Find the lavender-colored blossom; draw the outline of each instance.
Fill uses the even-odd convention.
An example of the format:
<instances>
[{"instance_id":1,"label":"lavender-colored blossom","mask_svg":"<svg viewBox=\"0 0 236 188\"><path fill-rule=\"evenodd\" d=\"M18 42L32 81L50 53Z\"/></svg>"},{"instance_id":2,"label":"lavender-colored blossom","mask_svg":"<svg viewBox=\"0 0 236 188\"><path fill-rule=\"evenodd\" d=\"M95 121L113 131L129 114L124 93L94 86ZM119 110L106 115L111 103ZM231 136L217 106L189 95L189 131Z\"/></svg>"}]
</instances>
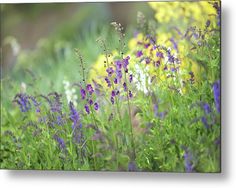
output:
<instances>
[{"instance_id":1,"label":"lavender-colored blossom","mask_svg":"<svg viewBox=\"0 0 236 188\"><path fill-rule=\"evenodd\" d=\"M64 124L63 120L61 115L59 115L58 114L56 123L60 126Z\"/></svg>"},{"instance_id":2,"label":"lavender-colored blossom","mask_svg":"<svg viewBox=\"0 0 236 188\"><path fill-rule=\"evenodd\" d=\"M19 105L21 112L26 112L30 110L31 106L30 101L29 103L29 98L26 94L20 93L21 94L17 94L14 99L13 102L15 102Z\"/></svg>"},{"instance_id":3,"label":"lavender-colored blossom","mask_svg":"<svg viewBox=\"0 0 236 188\"><path fill-rule=\"evenodd\" d=\"M137 171L136 163L134 161L130 161L128 165L128 171L132 171L130 172L134 171L132 172Z\"/></svg>"},{"instance_id":4,"label":"lavender-colored blossom","mask_svg":"<svg viewBox=\"0 0 236 188\"><path fill-rule=\"evenodd\" d=\"M156 56L162 58L164 58L164 56L162 52L156 52Z\"/></svg>"},{"instance_id":5,"label":"lavender-colored blossom","mask_svg":"<svg viewBox=\"0 0 236 188\"><path fill-rule=\"evenodd\" d=\"M144 54L143 53L140 49L138 52L137 50L136 57L140 57Z\"/></svg>"},{"instance_id":6,"label":"lavender-colored blossom","mask_svg":"<svg viewBox=\"0 0 236 188\"><path fill-rule=\"evenodd\" d=\"M202 118L201 116L201 120L205 127L206 128L208 129L209 127L209 125L207 121L207 118L203 116Z\"/></svg>"},{"instance_id":7,"label":"lavender-colored blossom","mask_svg":"<svg viewBox=\"0 0 236 188\"><path fill-rule=\"evenodd\" d=\"M70 111L70 118L72 122L73 120L73 124L72 129L74 129L78 124L80 120L80 118L79 114L75 108L73 102L71 102L69 103Z\"/></svg>"},{"instance_id":8,"label":"lavender-colored blossom","mask_svg":"<svg viewBox=\"0 0 236 188\"><path fill-rule=\"evenodd\" d=\"M93 100L92 99L88 99L90 100L88 101L90 106L93 105Z\"/></svg>"},{"instance_id":9,"label":"lavender-colored blossom","mask_svg":"<svg viewBox=\"0 0 236 188\"><path fill-rule=\"evenodd\" d=\"M87 104L84 106L86 112L88 113L86 114L90 114L90 109L88 105Z\"/></svg>"},{"instance_id":10,"label":"lavender-colored blossom","mask_svg":"<svg viewBox=\"0 0 236 188\"><path fill-rule=\"evenodd\" d=\"M118 81L122 79L122 71L117 69L116 72L116 77Z\"/></svg>"},{"instance_id":11,"label":"lavender-colored blossom","mask_svg":"<svg viewBox=\"0 0 236 188\"><path fill-rule=\"evenodd\" d=\"M85 99L86 95L86 91L82 88L81 87L80 93L83 101Z\"/></svg>"},{"instance_id":12,"label":"lavender-colored blossom","mask_svg":"<svg viewBox=\"0 0 236 188\"><path fill-rule=\"evenodd\" d=\"M113 68L111 67L110 67L106 69L106 73L107 72L109 77L111 77L114 72Z\"/></svg>"},{"instance_id":13,"label":"lavender-colored blossom","mask_svg":"<svg viewBox=\"0 0 236 188\"><path fill-rule=\"evenodd\" d=\"M158 104L154 104L154 114L157 118L158 116Z\"/></svg>"},{"instance_id":14,"label":"lavender-colored blossom","mask_svg":"<svg viewBox=\"0 0 236 188\"><path fill-rule=\"evenodd\" d=\"M115 61L116 69L120 70L122 67L122 62L120 60L116 60L118 61Z\"/></svg>"},{"instance_id":15,"label":"lavender-colored blossom","mask_svg":"<svg viewBox=\"0 0 236 188\"><path fill-rule=\"evenodd\" d=\"M143 45L145 46L143 47L148 48L150 45L150 43L148 43Z\"/></svg>"},{"instance_id":16,"label":"lavender-colored blossom","mask_svg":"<svg viewBox=\"0 0 236 188\"><path fill-rule=\"evenodd\" d=\"M56 93L58 92L54 92L47 95L49 96L53 96L54 100L50 100L52 101L49 100L49 101L50 107L52 112L56 112L61 113L62 111L62 105L61 98L61 94Z\"/></svg>"},{"instance_id":17,"label":"lavender-colored blossom","mask_svg":"<svg viewBox=\"0 0 236 188\"><path fill-rule=\"evenodd\" d=\"M123 61L123 68L126 70L129 64L129 61L130 57L128 55Z\"/></svg>"},{"instance_id":18,"label":"lavender-colored blossom","mask_svg":"<svg viewBox=\"0 0 236 188\"><path fill-rule=\"evenodd\" d=\"M97 111L99 108L99 106L97 102L95 102L94 105L94 109Z\"/></svg>"},{"instance_id":19,"label":"lavender-colored blossom","mask_svg":"<svg viewBox=\"0 0 236 188\"><path fill-rule=\"evenodd\" d=\"M152 61L149 60L151 59L147 57L146 59L145 57L145 63L148 64Z\"/></svg>"},{"instance_id":20,"label":"lavender-colored blossom","mask_svg":"<svg viewBox=\"0 0 236 188\"><path fill-rule=\"evenodd\" d=\"M174 63L175 58L174 57L173 55L169 54L168 55L168 60L170 63Z\"/></svg>"},{"instance_id":21,"label":"lavender-colored blossom","mask_svg":"<svg viewBox=\"0 0 236 188\"><path fill-rule=\"evenodd\" d=\"M124 91L127 91L127 86L126 82L123 83Z\"/></svg>"},{"instance_id":22,"label":"lavender-colored blossom","mask_svg":"<svg viewBox=\"0 0 236 188\"><path fill-rule=\"evenodd\" d=\"M192 156L192 154L187 150L189 149L185 149L184 157L185 167L186 172L191 173L189 172L193 172Z\"/></svg>"},{"instance_id":23,"label":"lavender-colored blossom","mask_svg":"<svg viewBox=\"0 0 236 188\"><path fill-rule=\"evenodd\" d=\"M40 111L40 104L36 99L36 98L32 96L28 97L30 98L34 105L36 109L36 112L39 113Z\"/></svg>"},{"instance_id":24,"label":"lavender-colored blossom","mask_svg":"<svg viewBox=\"0 0 236 188\"><path fill-rule=\"evenodd\" d=\"M213 90L214 96L215 106L218 113L220 113L220 80L216 81L213 85Z\"/></svg>"},{"instance_id":25,"label":"lavender-colored blossom","mask_svg":"<svg viewBox=\"0 0 236 188\"><path fill-rule=\"evenodd\" d=\"M133 75L131 73L129 76L129 82L131 83L133 80Z\"/></svg>"},{"instance_id":26,"label":"lavender-colored blossom","mask_svg":"<svg viewBox=\"0 0 236 188\"><path fill-rule=\"evenodd\" d=\"M94 90L91 84L87 84L86 89L89 93L91 96L92 94L94 91Z\"/></svg>"},{"instance_id":27,"label":"lavender-colored blossom","mask_svg":"<svg viewBox=\"0 0 236 188\"><path fill-rule=\"evenodd\" d=\"M110 100L113 105L114 103L114 97L111 96Z\"/></svg>"},{"instance_id":28,"label":"lavender-colored blossom","mask_svg":"<svg viewBox=\"0 0 236 188\"><path fill-rule=\"evenodd\" d=\"M111 82L108 77L105 77L105 81L106 81L108 87L111 87Z\"/></svg>"},{"instance_id":29,"label":"lavender-colored blossom","mask_svg":"<svg viewBox=\"0 0 236 188\"><path fill-rule=\"evenodd\" d=\"M118 79L116 78L114 78L114 83L117 84L118 83Z\"/></svg>"},{"instance_id":30,"label":"lavender-colored blossom","mask_svg":"<svg viewBox=\"0 0 236 188\"><path fill-rule=\"evenodd\" d=\"M64 140L57 135L54 135L54 138L57 142L61 150L64 150L66 147Z\"/></svg>"},{"instance_id":31,"label":"lavender-colored blossom","mask_svg":"<svg viewBox=\"0 0 236 188\"><path fill-rule=\"evenodd\" d=\"M165 65L163 69L164 70L168 70L168 67Z\"/></svg>"},{"instance_id":32,"label":"lavender-colored blossom","mask_svg":"<svg viewBox=\"0 0 236 188\"><path fill-rule=\"evenodd\" d=\"M120 91L118 89L116 92L116 95L119 95Z\"/></svg>"},{"instance_id":33,"label":"lavender-colored blossom","mask_svg":"<svg viewBox=\"0 0 236 188\"><path fill-rule=\"evenodd\" d=\"M175 38L171 38L170 40L173 45L174 49L178 52L178 46L175 40L173 39Z\"/></svg>"},{"instance_id":34,"label":"lavender-colored blossom","mask_svg":"<svg viewBox=\"0 0 236 188\"><path fill-rule=\"evenodd\" d=\"M204 103L203 106L205 113L205 114L209 114L211 111L211 109L209 105L210 104Z\"/></svg>"},{"instance_id":35,"label":"lavender-colored blossom","mask_svg":"<svg viewBox=\"0 0 236 188\"><path fill-rule=\"evenodd\" d=\"M132 98L133 96L132 92L129 90L129 97Z\"/></svg>"},{"instance_id":36,"label":"lavender-colored blossom","mask_svg":"<svg viewBox=\"0 0 236 188\"><path fill-rule=\"evenodd\" d=\"M114 97L116 96L116 92L113 90L112 89L111 96Z\"/></svg>"},{"instance_id":37,"label":"lavender-colored blossom","mask_svg":"<svg viewBox=\"0 0 236 188\"><path fill-rule=\"evenodd\" d=\"M160 65L160 61L159 60L155 62L155 67L159 67Z\"/></svg>"}]
</instances>

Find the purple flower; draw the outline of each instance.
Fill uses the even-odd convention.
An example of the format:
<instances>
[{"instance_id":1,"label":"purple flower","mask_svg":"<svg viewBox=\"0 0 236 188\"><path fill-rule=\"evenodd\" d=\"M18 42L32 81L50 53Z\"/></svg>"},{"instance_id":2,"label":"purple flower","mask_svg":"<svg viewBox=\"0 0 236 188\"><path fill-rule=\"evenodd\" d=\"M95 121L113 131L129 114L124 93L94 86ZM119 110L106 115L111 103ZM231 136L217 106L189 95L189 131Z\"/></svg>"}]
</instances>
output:
<instances>
[{"instance_id":1,"label":"purple flower","mask_svg":"<svg viewBox=\"0 0 236 188\"><path fill-rule=\"evenodd\" d=\"M88 101L90 106L93 105L93 100L92 99L88 99L90 100Z\"/></svg>"},{"instance_id":2,"label":"purple flower","mask_svg":"<svg viewBox=\"0 0 236 188\"><path fill-rule=\"evenodd\" d=\"M117 69L116 72L116 77L118 81L122 79L122 71Z\"/></svg>"},{"instance_id":3,"label":"purple flower","mask_svg":"<svg viewBox=\"0 0 236 188\"><path fill-rule=\"evenodd\" d=\"M129 90L129 97L132 98L133 96L132 92Z\"/></svg>"},{"instance_id":4,"label":"purple flower","mask_svg":"<svg viewBox=\"0 0 236 188\"><path fill-rule=\"evenodd\" d=\"M131 73L129 76L129 82L131 83L133 79L133 75Z\"/></svg>"},{"instance_id":5,"label":"purple flower","mask_svg":"<svg viewBox=\"0 0 236 188\"><path fill-rule=\"evenodd\" d=\"M207 120L207 118L203 116L201 119L201 120L205 127L206 128L208 129L209 127Z\"/></svg>"},{"instance_id":6,"label":"purple flower","mask_svg":"<svg viewBox=\"0 0 236 188\"><path fill-rule=\"evenodd\" d=\"M94 105L94 109L97 111L99 108L99 106L97 102L95 102Z\"/></svg>"},{"instance_id":7,"label":"purple flower","mask_svg":"<svg viewBox=\"0 0 236 188\"><path fill-rule=\"evenodd\" d=\"M40 107L39 109L40 103L36 101L38 100L35 99L35 97L31 96L28 98L30 98L34 105L36 109L36 112L39 113L40 111Z\"/></svg>"},{"instance_id":8,"label":"purple flower","mask_svg":"<svg viewBox=\"0 0 236 188\"><path fill-rule=\"evenodd\" d=\"M123 83L124 91L127 91L127 84L125 82Z\"/></svg>"},{"instance_id":9,"label":"purple flower","mask_svg":"<svg viewBox=\"0 0 236 188\"><path fill-rule=\"evenodd\" d=\"M54 92L47 95L50 96L52 95L54 99L55 100L48 100L48 101L50 105L51 111L53 112L57 112L61 113L62 109L61 95L56 92Z\"/></svg>"},{"instance_id":10,"label":"purple flower","mask_svg":"<svg viewBox=\"0 0 236 188\"><path fill-rule=\"evenodd\" d=\"M205 113L205 114L209 114L211 111L210 106L206 103L204 103L203 106Z\"/></svg>"},{"instance_id":11,"label":"purple flower","mask_svg":"<svg viewBox=\"0 0 236 188\"><path fill-rule=\"evenodd\" d=\"M114 72L113 68L111 67L110 67L106 69L106 73L107 72L109 77L111 77Z\"/></svg>"},{"instance_id":12,"label":"purple flower","mask_svg":"<svg viewBox=\"0 0 236 188\"><path fill-rule=\"evenodd\" d=\"M111 96L114 97L116 96L116 92L113 90L112 89Z\"/></svg>"},{"instance_id":13,"label":"purple flower","mask_svg":"<svg viewBox=\"0 0 236 188\"><path fill-rule=\"evenodd\" d=\"M144 54L143 53L140 49L138 52L137 50L136 57L140 57Z\"/></svg>"},{"instance_id":14,"label":"purple flower","mask_svg":"<svg viewBox=\"0 0 236 188\"><path fill-rule=\"evenodd\" d=\"M88 105L87 104L84 106L86 112L88 113L86 114L90 114L90 110Z\"/></svg>"},{"instance_id":15,"label":"purple flower","mask_svg":"<svg viewBox=\"0 0 236 188\"><path fill-rule=\"evenodd\" d=\"M94 92L93 88L91 84L87 84L86 88L90 95L92 95L93 91Z\"/></svg>"},{"instance_id":16,"label":"purple flower","mask_svg":"<svg viewBox=\"0 0 236 188\"><path fill-rule=\"evenodd\" d=\"M175 58L173 58L175 57L170 54L168 54L168 60L170 63L174 63Z\"/></svg>"},{"instance_id":17,"label":"purple flower","mask_svg":"<svg viewBox=\"0 0 236 188\"><path fill-rule=\"evenodd\" d=\"M14 99L13 102L15 102L19 105L21 112L26 112L30 110L31 106L31 105L28 99L30 98L25 94L21 93L19 94L17 94Z\"/></svg>"},{"instance_id":18,"label":"purple flower","mask_svg":"<svg viewBox=\"0 0 236 188\"><path fill-rule=\"evenodd\" d=\"M185 164L185 168L186 172L189 172L187 173L192 172L193 172L192 156L192 154L186 149L185 149L184 158Z\"/></svg>"},{"instance_id":19,"label":"purple flower","mask_svg":"<svg viewBox=\"0 0 236 188\"><path fill-rule=\"evenodd\" d=\"M220 113L220 80L216 81L213 85L213 90L214 96L215 106L218 113Z\"/></svg>"},{"instance_id":20,"label":"purple flower","mask_svg":"<svg viewBox=\"0 0 236 188\"><path fill-rule=\"evenodd\" d=\"M117 84L118 82L117 78L114 78L114 83Z\"/></svg>"},{"instance_id":21,"label":"purple flower","mask_svg":"<svg viewBox=\"0 0 236 188\"><path fill-rule=\"evenodd\" d=\"M173 45L174 49L178 52L178 46L174 39L172 37L170 40Z\"/></svg>"},{"instance_id":22,"label":"purple flower","mask_svg":"<svg viewBox=\"0 0 236 188\"><path fill-rule=\"evenodd\" d=\"M73 120L73 124L72 129L73 129L77 126L80 119L79 113L77 111L74 106L73 102L71 102L69 103L70 111L70 118L72 122Z\"/></svg>"},{"instance_id":23,"label":"purple flower","mask_svg":"<svg viewBox=\"0 0 236 188\"><path fill-rule=\"evenodd\" d=\"M66 147L64 140L57 135L54 135L54 138L57 142L61 150L64 150Z\"/></svg>"},{"instance_id":24,"label":"purple flower","mask_svg":"<svg viewBox=\"0 0 236 188\"><path fill-rule=\"evenodd\" d=\"M147 65L148 64L152 61L149 60L151 59L147 57L146 59L145 57L145 61Z\"/></svg>"},{"instance_id":25,"label":"purple flower","mask_svg":"<svg viewBox=\"0 0 236 188\"><path fill-rule=\"evenodd\" d=\"M108 77L105 77L105 81L106 81L108 87L111 87L111 83Z\"/></svg>"},{"instance_id":26,"label":"purple flower","mask_svg":"<svg viewBox=\"0 0 236 188\"><path fill-rule=\"evenodd\" d=\"M165 58L164 57L162 52L156 52L156 56L161 58Z\"/></svg>"},{"instance_id":27,"label":"purple flower","mask_svg":"<svg viewBox=\"0 0 236 188\"><path fill-rule=\"evenodd\" d=\"M116 95L119 95L120 91L118 89L116 92Z\"/></svg>"},{"instance_id":28,"label":"purple flower","mask_svg":"<svg viewBox=\"0 0 236 188\"><path fill-rule=\"evenodd\" d=\"M137 169L136 165L134 161L130 161L132 162L129 162L128 167L128 171L137 171Z\"/></svg>"},{"instance_id":29,"label":"purple flower","mask_svg":"<svg viewBox=\"0 0 236 188\"><path fill-rule=\"evenodd\" d=\"M129 66L129 61L130 57L128 56L122 61L124 61L123 66L123 67L126 71L128 64Z\"/></svg>"},{"instance_id":30,"label":"purple flower","mask_svg":"<svg viewBox=\"0 0 236 188\"><path fill-rule=\"evenodd\" d=\"M80 93L83 101L85 99L86 95L86 91L82 88L81 87Z\"/></svg>"},{"instance_id":31,"label":"purple flower","mask_svg":"<svg viewBox=\"0 0 236 188\"><path fill-rule=\"evenodd\" d=\"M158 104L154 104L154 114L157 118L158 116Z\"/></svg>"},{"instance_id":32,"label":"purple flower","mask_svg":"<svg viewBox=\"0 0 236 188\"><path fill-rule=\"evenodd\" d=\"M155 67L159 67L160 65L160 61L159 60L155 62Z\"/></svg>"},{"instance_id":33,"label":"purple flower","mask_svg":"<svg viewBox=\"0 0 236 188\"><path fill-rule=\"evenodd\" d=\"M150 43L148 43L143 45L145 46L143 47L148 48L150 45Z\"/></svg>"},{"instance_id":34,"label":"purple flower","mask_svg":"<svg viewBox=\"0 0 236 188\"><path fill-rule=\"evenodd\" d=\"M111 96L110 100L113 105L114 103L114 97Z\"/></svg>"},{"instance_id":35,"label":"purple flower","mask_svg":"<svg viewBox=\"0 0 236 188\"><path fill-rule=\"evenodd\" d=\"M122 68L122 62L120 60L116 60L118 61L115 61L116 68L119 70Z\"/></svg>"},{"instance_id":36,"label":"purple flower","mask_svg":"<svg viewBox=\"0 0 236 188\"><path fill-rule=\"evenodd\" d=\"M167 66L165 65L166 66L162 69L164 70L168 70Z\"/></svg>"}]
</instances>

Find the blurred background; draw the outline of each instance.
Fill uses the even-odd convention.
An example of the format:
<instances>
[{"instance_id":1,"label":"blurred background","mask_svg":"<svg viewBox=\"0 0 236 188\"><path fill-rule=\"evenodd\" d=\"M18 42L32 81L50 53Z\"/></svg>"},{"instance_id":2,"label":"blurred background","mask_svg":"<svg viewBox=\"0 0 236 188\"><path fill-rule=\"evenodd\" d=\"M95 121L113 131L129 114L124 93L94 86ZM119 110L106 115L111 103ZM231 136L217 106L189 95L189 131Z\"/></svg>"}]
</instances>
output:
<instances>
[{"instance_id":1,"label":"blurred background","mask_svg":"<svg viewBox=\"0 0 236 188\"><path fill-rule=\"evenodd\" d=\"M58 64L64 58L69 61L68 56L73 55L70 53L73 48L80 48L86 59L90 62L96 61L95 60L100 51L99 46L95 41L100 35L104 36L113 48L112 44L116 44L111 40L110 25L112 21L120 22L131 36L133 34L128 31L131 28L136 26L136 21L137 11L141 11L145 13L145 15L150 17L154 14L149 6L145 3L140 2L130 3L120 3L66 3L26 4L2 4L1 19L2 32L1 39L3 50L2 74L1 78L8 75L9 71L18 74L20 68L35 69L35 64L40 64L40 65L53 63ZM48 69L48 65L45 65Z\"/></svg>"}]
</instances>

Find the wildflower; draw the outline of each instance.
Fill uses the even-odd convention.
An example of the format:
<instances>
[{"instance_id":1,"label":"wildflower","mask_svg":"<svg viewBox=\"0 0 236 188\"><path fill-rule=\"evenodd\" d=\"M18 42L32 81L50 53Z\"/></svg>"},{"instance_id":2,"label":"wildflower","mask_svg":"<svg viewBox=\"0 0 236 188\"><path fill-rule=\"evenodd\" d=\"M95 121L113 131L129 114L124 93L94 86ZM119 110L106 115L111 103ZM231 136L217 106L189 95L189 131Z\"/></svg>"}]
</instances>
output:
<instances>
[{"instance_id":1,"label":"wildflower","mask_svg":"<svg viewBox=\"0 0 236 188\"><path fill-rule=\"evenodd\" d=\"M71 102L69 103L70 111L70 118L72 122L73 120L73 124L72 128L74 129L77 125L80 119L79 114L75 108L73 102Z\"/></svg>"},{"instance_id":2,"label":"wildflower","mask_svg":"<svg viewBox=\"0 0 236 188\"><path fill-rule=\"evenodd\" d=\"M154 114L157 118L158 116L158 104L154 104Z\"/></svg>"},{"instance_id":3,"label":"wildflower","mask_svg":"<svg viewBox=\"0 0 236 188\"><path fill-rule=\"evenodd\" d=\"M192 154L186 149L185 149L184 158L185 164L185 168L186 172L189 172L187 173L192 172L193 172L192 156Z\"/></svg>"},{"instance_id":4,"label":"wildflower","mask_svg":"<svg viewBox=\"0 0 236 188\"><path fill-rule=\"evenodd\" d=\"M108 87L111 87L111 83L108 77L105 77L105 81L106 81Z\"/></svg>"},{"instance_id":5,"label":"wildflower","mask_svg":"<svg viewBox=\"0 0 236 188\"><path fill-rule=\"evenodd\" d=\"M57 135L54 135L54 139L57 141L59 146L61 150L64 150L66 147L64 140Z\"/></svg>"},{"instance_id":6,"label":"wildflower","mask_svg":"<svg viewBox=\"0 0 236 188\"><path fill-rule=\"evenodd\" d=\"M206 128L208 129L209 127L207 120L207 118L203 116L201 119L201 120L205 127Z\"/></svg>"},{"instance_id":7,"label":"wildflower","mask_svg":"<svg viewBox=\"0 0 236 188\"><path fill-rule=\"evenodd\" d=\"M123 83L124 91L127 91L127 84L125 82Z\"/></svg>"},{"instance_id":8,"label":"wildflower","mask_svg":"<svg viewBox=\"0 0 236 188\"><path fill-rule=\"evenodd\" d=\"M220 80L216 81L213 85L213 87L214 99L217 112L220 113Z\"/></svg>"},{"instance_id":9,"label":"wildflower","mask_svg":"<svg viewBox=\"0 0 236 188\"><path fill-rule=\"evenodd\" d=\"M140 49L138 52L137 50L136 57L140 57L144 54L143 53Z\"/></svg>"},{"instance_id":10,"label":"wildflower","mask_svg":"<svg viewBox=\"0 0 236 188\"><path fill-rule=\"evenodd\" d=\"M119 70L122 68L122 63L119 59L118 61L115 61L116 68Z\"/></svg>"},{"instance_id":11,"label":"wildflower","mask_svg":"<svg viewBox=\"0 0 236 188\"><path fill-rule=\"evenodd\" d=\"M80 93L83 101L85 99L86 95L86 91L82 88L81 87Z\"/></svg>"},{"instance_id":12,"label":"wildflower","mask_svg":"<svg viewBox=\"0 0 236 188\"><path fill-rule=\"evenodd\" d=\"M114 83L117 84L118 82L117 78L114 78Z\"/></svg>"},{"instance_id":13,"label":"wildflower","mask_svg":"<svg viewBox=\"0 0 236 188\"><path fill-rule=\"evenodd\" d=\"M119 95L120 91L118 89L116 92L116 95Z\"/></svg>"},{"instance_id":14,"label":"wildflower","mask_svg":"<svg viewBox=\"0 0 236 188\"><path fill-rule=\"evenodd\" d=\"M106 73L107 72L109 77L111 77L114 72L113 68L111 67L110 67L106 69Z\"/></svg>"},{"instance_id":15,"label":"wildflower","mask_svg":"<svg viewBox=\"0 0 236 188\"><path fill-rule=\"evenodd\" d=\"M136 165L134 161L130 161L132 162L129 162L128 167L128 171L137 171L137 169Z\"/></svg>"},{"instance_id":16,"label":"wildflower","mask_svg":"<svg viewBox=\"0 0 236 188\"><path fill-rule=\"evenodd\" d=\"M164 57L162 52L156 52L156 56L161 58L165 58Z\"/></svg>"},{"instance_id":17,"label":"wildflower","mask_svg":"<svg viewBox=\"0 0 236 188\"><path fill-rule=\"evenodd\" d=\"M99 108L99 106L97 102L95 102L94 105L94 109L97 111Z\"/></svg>"},{"instance_id":18,"label":"wildflower","mask_svg":"<svg viewBox=\"0 0 236 188\"><path fill-rule=\"evenodd\" d=\"M90 106L93 105L93 100L92 99L88 99L90 100L88 101Z\"/></svg>"},{"instance_id":19,"label":"wildflower","mask_svg":"<svg viewBox=\"0 0 236 188\"><path fill-rule=\"evenodd\" d=\"M132 92L129 90L129 97L132 98L133 96Z\"/></svg>"},{"instance_id":20,"label":"wildflower","mask_svg":"<svg viewBox=\"0 0 236 188\"><path fill-rule=\"evenodd\" d=\"M116 92L113 90L112 89L111 96L114 97L116 96Z\"/></svg>"},{"instance_id":21,"label":"wildflower","mask_svg":"<svg viewBox=\"0 0 236 188\"><path fill-rule=\"evenodd\" d=\"M40 107L39 109L40 103L36 101L38 100L35 99L35 97L31 96L28 98L30 98L34 105L36 109L36 112L39 113L40 111Z\"/></svg>"},{"instance_id":22,"label":"wildflower","mask_svg":"<svg viewBox=\"0 0 236 188\"><path fill-rule=\"evenodd\" d=\"M90 114L90 110L88 105L87 104L84 106L86 112L88 113L86 114Z\"/></svg>"},{"instance_id":23,"label":"wildflower","mask_svg":"<svg viewBox=\"0 0 236 188\"><path fill-rule=\"evenodd\" d=\"M127 66L129 65L129 61L130 57L128 56L122 61L124 61L123 66L124 69L127 70Z\"/></svg>"},{"instance_id":24,"label":"wildflower","mask_svg":"<svg viewBox=\"0 0 236 188\"><path fill-rule=\"evenodd\" d=\"M129 76L129 82L131 83L133 79L133 75L131 73Z\"/></svg>"},{"instance_id":25,"label":"wildflower","mask_svg":"<svg viewBox=\"0 0 236 188\"><path fill-rule=\"evenodd\" d=\"M145 61L147 65L148 64L152 61L149 60L151 59L147 57L146 59L145 57Z\"/></svg>"},{"instance_id":26,"label":"wildflower","mask_svg":"<svg viewBox=\"0 0 236 188\"><path fill-rule=\"evenodd\" d=\"M116 72L116 77L118 81L122 79L122 71L117 69Z\"/></svg>"},{"instance_id":27,"label":"wildflower","mask_svg":"<svg viewBox=\"0 0 236 188\"><path fill-rule=\"evenodd\" d=\"M50 105L51 111L53 112L57 112L61 113L62 109L61 95L56 92L52 92L54 93L49 93L48 96L54 95L53 96L54 100L50 100L48 101Z\"/></svg>"},{"instance_id":28,"label":"wildflower","mask_svg":"<svg viewBox=\"0 0 236 188\"><path fill-rule=\"evenodd\" d=\"M159 67L160 65L160 61L159 60L155 62L155 67Z\"/></svg>"},{"instance_id":29,"label":"wildflower","mask_svg":"<svg viewBox=\"0 0 236 188\"><path fill-rule=\"evenodd\" d=\"M173 47L178 53L178 46L174 39L172 37L170 40L173 45Z\"/></svg>"},{"instance_id":30,"label":"wildflower","mask_svg":"<svg viewBox=\"0 0 236 188\"><path fill-rule=\"evenodd\" d=\"M112 104L114 104L114 97L110 96L112 97L110 99Z\"/></svg>"},{"instance_id":31,"label":"wildflower","mask_svg":"<svg viewBox=\"0 0 236 188\"><path fill-rule=\"evenodd\" d=\"M87 84L86 88L90 95L92 95L93 91L94 92L93 88L91 84Z\"/></svg>"},{"instance_id":32,"label":"wildflower","mask_svg":"<svg viewBox=\"0 0 236 188\"><path fill-rule=\"evenodd\" d=\"M204 103L203 106L205 113L205 114L209 114L211 111L210 106L206 103Z\"/></svg>"},{"instance_id":33,"label":"wildflower","mask_svg":"<svg viewBox=\"0 0 236 188\"><path fill-rule=\"evenodd\" d=\"M20 93L21 94L17 94L14 99L13 102L17 102L18 106L19 105L21 112L25 112L29 111L29 110L31 107L31 105L28 99L29 98L26 94Z\"/></svg>"}]
</instances>

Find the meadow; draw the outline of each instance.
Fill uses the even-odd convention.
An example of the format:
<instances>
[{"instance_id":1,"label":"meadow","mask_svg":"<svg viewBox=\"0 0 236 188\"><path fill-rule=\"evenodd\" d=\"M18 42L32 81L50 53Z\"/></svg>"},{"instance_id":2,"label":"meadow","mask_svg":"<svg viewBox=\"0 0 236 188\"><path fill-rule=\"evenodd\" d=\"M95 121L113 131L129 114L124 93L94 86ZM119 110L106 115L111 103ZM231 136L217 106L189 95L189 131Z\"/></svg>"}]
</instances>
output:
<instances>
[{"instance_id":1,"label":"meadow","mask_svg":"<svg viewBox=\"0 0 236 188\"><path fill-rule=\"evenodd\" d=\"M221 172L221 166L221 56L221 27L221 12L220 1L199 1L195 2L152 2L146 3L152 15L146 17L145 13L137 12L137 24L125 27L116 21L98 23L84 27L76 37L71 37L69 32L40 41L34 51L21 51L12 70L4 72L1 79L1 152L0 161L2 169L65 170L88 171L189 172Z\"/></svg>"}]
</instances>

